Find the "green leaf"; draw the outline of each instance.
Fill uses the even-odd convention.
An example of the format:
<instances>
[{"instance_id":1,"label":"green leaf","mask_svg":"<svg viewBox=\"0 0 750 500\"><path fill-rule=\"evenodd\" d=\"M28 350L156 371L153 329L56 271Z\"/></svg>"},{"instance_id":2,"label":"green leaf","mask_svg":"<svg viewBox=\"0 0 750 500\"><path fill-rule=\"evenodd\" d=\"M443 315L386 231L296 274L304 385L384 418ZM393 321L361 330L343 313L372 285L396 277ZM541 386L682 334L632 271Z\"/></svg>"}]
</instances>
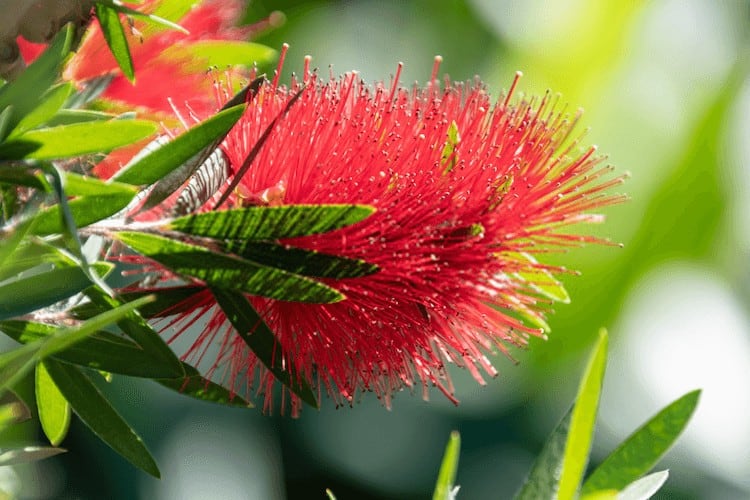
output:
<instances>
[{"instance_id":1,"label":"green leaf","mask_svg":"<svg viewBox=\"0 0 750 500\"><path fill-rule=\"evenodd\" d=\"M261 65L269 63L276 58L277 52L264 45L250 42L230 40L200 40L189 44L170 47L162 55L169 58L187 59L192 61L203 60L206 67L212 67L224 68L229 66L242 65L251 67L255 64Z\"/></svg>"},{"instance_id":2,"label":"green leaf","mask_svg":"<svg viewBox=\"0 0 750 500\"><path fill-rule=\"evenodd\" d=\"M64 179L65 193L69 196L100 196L123 195L128 195L132 197L137 193L138 189L129 184L114 182L106 182L94 177L75 174L70 172L65 172Z\"/></svg>"},{"instance_id":3,"label":"green leaf","mask_svg":"<svg viewBox=\"0 0 750 500\"><path fill-rule=\"evenodd\" d=\"M329 500L336 500L336 498L334 494L331 490L327 488L325 491L327 496Z\"/></svg>"},{"instance_id":4,"label":"green leaf","mask_svg":"<svg viewBox=\"0 0 750 500\"><path fill-rule=\"evenodd\" d=\"M99 3L108 5L114 10L132 17L141 18L149 22L179 31L185 34L189 34L189 31L183 27L169 20L154 14L145 13L130 8L120 3L116 3L112 0L99 0Z\"/></svg>"},{"instance_id":5,"label":"green leaf","mask_svg":"<svg viewBox=\"0 0 750 500\"><path fill-rule=\"evenodd\" d=\"M458 467L460 448L460 435L457 431L453 431L450 435L441 465L438 477L432 498L434 500L452 500L452 491L455 485L455 481Z\"/></svg>"},{"instance_id":6,"label":"green leaf","mask_svg":"<svg viewBox=\"0 0 750 500\"><path fill-rule=\"evenodd\" d=\"M562 466L562 470L558 492L558 498L562 500L573 499L580 485L588 460L594 429L606 362L608 340L607 331L601 328L597 343L589 360L582 380L580 384L573 411Z\"/></svg>"},{"instance_id":7,"label":"green leaf","mask_svg":"<svg viewBox=\"0 0 750 500\"><path fill-rule=\"evenodd\" d=\"M71 414L69 405L49 375L43 363L39 363L36 368L35 385L35 393L39 417L42 428L45 434L53 446L59 445L63 440L67 433L69 427Z\"/></svg>"},{"instance_id":8,"label":"green leaf","mask_svg":"<svg viewBox=\"0 0 750 500\"><path fill-rule=\"evenodd\" d=\"M136 185L150 185L160 180L179 167L188 162L216 139L227 133L241 116L245 109L245 105L239 105L220 112L192 128L135 162L125 167L113 176L113 180Z\"/></svg>"},{"instance_id":9,"label":"green leaf","mask_svg":"<svg viewBox=\"0 0 750 500\"><path fill-rule=\"evenodd\" d=\"M172 366L160 363L159 357L151 354L132 341L117 335L103 331L99 331L58 353L54 357L59 360L102 371L144 378L166 378L181 377L183 374ZM56 333L59 328L48 324L14 320L0 321L0 330L11 338L18 342L26 344L45 339Z\"/></svg>"},{"instance_id":10,"label":"green leaf","mask_svg":"<svg viewBox=\"0 0 750 500\"><path fill-rule=\"evenodd\" d=\"M68 451L60 448L52 447L28 446L23 448L7 450L0 452L0 466L9 466L32 462L48 458Z\"/></svg>"},{"instance_id":11,"label":"green leaf","mask_svg":"<svg viewBox=\"0 0 750 500\"><path fill-rule=\"evenodd\" d=\"M686 426L698 403L701 391L696 390L686 394L663 409L632 434L597 467L584 483L581 493L587 493L603 489L612 489L621 490L650 470L673 444Z\"/></svg>"},{"instance_id":12,"label":"green leaf","mask_svg":"<svg viewBox=\"0 0 750 500\"><path fill-rule=\"evenodd\" d=\"M96 121L108 121L116 118L116 115L109 113L98 111L83 109L61 109L45 123L49 127L53 127L78 123Z\"/></svg>"},{"instance_id":13,"label":"green leaf","mask_svg":"<svg viewBox=\"0 0 750 500\"><path fill-rule=\"evenodd\" d=\"M635 481L622 490L617 497L617 500L648 500L661 488L668 478L668 471L664 470L650 474L640 479Z\"/></svg>"},{"instance_id":14,"label":"green leaf","mask_svg":"<svg viewBox=\"0 0 750 500\"><path fill-rule=\"evenodd\" d=\"M37 107L44 94L59 77L60 69L65 58L68 54L74 37L74 29L72 24L68 24L65 29L61 29L45 52L40 55L17 79L0 88L0 111L12 105L12 114L7 123L7 131L12 131L21 119Z\"/></svg>"},{"instance_id":15,"label":"green leaf","mask_svg":"<svg viewBox=\"0 0 750 500\"><path fill-rule=\"evenodd\" d=\"M156 380L160 385L190 397L200 400L228 406L252 408L253 404L238 396L226 388L203 377L195 368L183 362L183 366L187 375L181 378L162 379Z\"/></svg>"},{"instance_id":16,"label":"green leaf","mask_svg":"<svg viewBox=\"0 0 750 500\"><path fill-rule=\"evenodd\" d=\"M556 498L565 449L565 445L567 438L573 409L571 408L556 427L548 438L541 452L535 461L533 466L520 491L514 498L520 500L552 499Z\"/></svg>"},{"instance_id":17,"label":"green leaf","mask_svg":"<svg viewBox=\"0 0 750 500\"><path fill-rule=\"evenodd\" d=\"M71 94L74 87L72 83L64 83L51 88L46 92L38 106L22 117L14 129L8 137L10 139L18 136L27 131L46 123L50 118L54 116L63 105Z\"/></svg>"},{"instance_id":18,"label":"green leaf","mask_svg":"<svg viewBox=\"0 0 750 500\"><path fill-rule=\"evenodd\" d=\"M54 269L28 277L15 280L0 286L0 319L5 319L26 314L53 304L78 293L91 285L90 280L82 270L76 267ZM96 265L99 271L106 272L114 267L114 265L101 263Z\"/></svg>"},{"instance_id":19,"label":"green leaf","mask_svg":"<svg viewBox=\"0 0 750 500\"><path fill-rule=\"evenodd\" d=\"M95 3L95 12L101 28L102 33L109 48L125 77L131 82L135 82L135 77L133 63L128 44L127 38L119 17L118 11L111 7L102 3Z\"/></svg>"},{"instance_id":20,"label":"green leaf","mask_svg":"<svg viewBox=\"0 0 750 500\"><path fill-rule=\"evenodd\" d=\"M120 194L81 196L67 202L75 227L83 227L111 216L126 207L134 197L132 193L124 192ZM36 223L33 229L33 233L39 235L46 235L60 233L64 233L70 229L61 216L61 206L57 204L42 211L36 216Z\"/></svg>"},{"instance_id":21,"label":"green leaf","mask_svg":"<svg viewBox=\"0 0 750 500\"><path fill-rule=\"evenodd\" d=\"M118 413L85 373L77 367L48 359L43 362L52 379L71 406L73 410L94 433L114 450L136 466L155 477L160 478L160 473L154 460L141 439Z\"/></svg>"},{"instance_id":22,"label":"green leaf","mask_svg":"<svg viewBox=\"0 0 750 500\"><path fill-rule=\"evenodd\" d=\"M8 230L2 233L2 239L0 239L0 282L5 278L2 277L4 268L10 265L12 256L30 230L33 224L33 219L20 223L8 228L2 228Z\"/></svg>"},{"instance_id":23,"label":"green leaf","mask_svg":"<svg viewBox=\"0 0 750 500\"><path fill-rule=\"evenodd\" d=\"M105 122L96 121L77 123L28 131L21 135L0 145L0 156L10 159L31 159L44 160L65 158L97 153L107 153L119 147L129 145L154 133L157 129L157 124L151 121L139 120L113 120Z\"/></svg>"},{"instance_id":24,"label":"green leaf","mask_svg":"<svg viewBox=\"0 0 750 500\"><path fill-rule=\"evenodd\" d=\"M337 302L344 299L343 295L334 289L308 278L232 256L219 254L200 246L184 243L157 235L133 232L120 232L113 236L136 251L168 267L176 273L198 279L214 287L241 291L249 294L290 301L321 303Z\"/></svg>"},{"instance_id":25,"label":"green leaf","mask_svg":"<svg viewBox=\"0 0 750 500\"><path fill-rule=\"evenodd\" d=\"M174 220L166 227L189 234L220 239L235 239L255 241L294 237L327 232L357 223L375 212L375 208L364 205L333 205L256 206L237 209L208 212L186 216Z\"/></svg>"},{"instance_id":26,"label":"green leaf","mask_svg":"<svg viewBox=\"0 0 750 500\"><path fill-rule=\"evenodd\" d=\"M158 360L159 369L167 370L172 373L172 377L181 377L185 375L182 363L161 337L142 317L137 311L131 311L117 322L118 327L133 340L150 356ZM121 301L109 296L101 289L92 286L85 292L94 305L105 311L121 307ZM131 304L139 299L135 300L126 304Z\"/></svg>"},{"instance_id":27,"label":"green leaf","mask_svg":"<svg viewBox=\"0 0 750 500\"><path fill-rule=\"evenodd\" d=\"M180 309L175 309L176 305L187 300L206 288L201 286L190 285L186 286L168 287L122 292L119 296L127 302L146 295L152 295L156 298L153 302L145 305L139 309L139 313L145 318L164 317L179 313L185 311ZM78 306L69 311L72 317L79 319L86 319L91 317L100 312L99 307L91 303L86 303Z\"/></svg>"},{"instance_id":28,"label":"green leaf","mask_svg":"<svg viewBox=\"0 0 750 500\"><path fill-rule=\"evenodd\" d=\"M359 259L351 259L304 249L265 242L235 241L224 242L221 246L224 251L236 254L243 258L257 263L274 267L297 274L319 278L332 278L336 279L361 277L375 273L379 270L378 266Z\"/></svg>"},{"instance_id":29,"label":"green leaf","mask_svg":"<svg viewBox=\"0 0 750 500\"><path fill-rule=\"evenodd\" d=\"M245 343L270 372L293 393L306 403L317 408L318 406L314 392L300 373L293 373L283 367L283 357L280 351L280 346L272 330L260 316L249 301L242 294L212 287L212 292L223 311Z\"/></svg>"}]
</instances>

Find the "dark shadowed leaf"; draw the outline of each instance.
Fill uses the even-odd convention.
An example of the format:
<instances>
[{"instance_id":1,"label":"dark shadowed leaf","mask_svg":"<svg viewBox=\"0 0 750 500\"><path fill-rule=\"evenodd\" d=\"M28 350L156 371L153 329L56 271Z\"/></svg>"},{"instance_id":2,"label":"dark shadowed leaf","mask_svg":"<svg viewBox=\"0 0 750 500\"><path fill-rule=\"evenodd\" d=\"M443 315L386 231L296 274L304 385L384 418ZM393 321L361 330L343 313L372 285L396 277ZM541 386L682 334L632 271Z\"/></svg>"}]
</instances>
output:
<instances>
[{"instance_id":1,"label":"dark shadowed leaf","mask_svg":"<svg viewBox=\"0 0 750 500\"><path fill-rule=\"evenodd\" d=\"M697 390L686 394L663 409L632 434L599 465L583 484L582 495L599 490L608 489L621 490L650 470L673 444L684 429L697 406L701 391Z\"/></svg>"},{"instance_id":2,"label":"dark shadowed leaf","mask_svg":"<svg viewBox=\"0 0 750 500\"><path fill-rule=\"evenodd\" d=\"M163 386L170 389L199 400L230 406L252 408L253 404L234 394L226 388L203 377L195 368L183 362L183 366L187 375L183 378L169 379L160 379L156 381Z\"/></svg>"},{"instance_id":3,"label":"dark shadowed leaf","mask_svg":"<svg viewBox=\"0 0 750 500\"><path fill-rule=\"evenodd\" d=\"M134 82L135 76L132 58L130 52L126 35L120 20L118 12L113 8L103 3L95 3L95 12L103 35L108 46L123 74L130 82Z\"/></svg>"},{"instance_id":4,"label":"dark shadowed leaf","mask_svg":"<svg viewBox=\"0 0 750 500\"><path fill-rule=\"evenodd\" d=\"M454 487L458 468L460 449L460 434L456 431L451 432L440 468L438 477L432 497L433 500L452 500L452 491Z\"/></svg>"},{"instance_id":5,"label":"dark shadowed leaf","mask_svg":"<svg viewBox=\"0 0 750 500\"><path fill-rule=\"evenodd\" d=\"M202 286L189 285L185 286L158 288L125 292L120 292L120 297L127 302L146 295L153 295L156 300L139 308L140 314L145 318L164 317L185 311L181 309L175 309L175 306L187 300L206 288ZM75 307L69 312L72 316L78 319L86 319L100 313L99 307L91 303L87 303Z\"/></svg>"},{"instance_id":6,"label":"dark shadowed leaf","mask_svg":"<svg viewBox=\"0 0 750 500\"><path fill-rule=\"evenodd\" d=\"M174 377L181 377L185 375L183 369L182 363L159 335L143 318L137 311L132 311L116 322L120 329L133 340L151 357L157 359L161 369L170 371ZM98 288L93 287L86 290L86 294L93 303L104 311L121 307L121 301L111 297Z\"/></svg>"},{"instance_id":7,"label":"dark shadowed leaf","mask_svg":"<svg viewBox=\"0 0 750 500\"><path fill-rule=\"evenodd\" d=\"M376 210L372 207L363 205L289 205L272 207L258 206L237 209L202 213L179 218L170 223L169 228L193 235L220 239L259 240L268 240L294 237L327 232L356 223L366 218Z\"/></svg>"},{"instance_id":8,"label":"dark shadowed leaf","mask_svg":"<svg viewBox=\"0 0 750 500\"><path fill-rule=\"evenodd\" d=\"M132 341L108 332L100 331L54 355L56 359L102 371L144 378L169 378L182 376L172 366L160 363L160 359L140 347ZM25 344L45 339L54 334L59 329L53 325L24 321L12 320L0 321L0 331L17 341Z\"/></svg>"},{"instance_id":9,"label":"dark shadowed leaf","mask_svg":"<svg viewBox=\"0 0 750 500\"><path fill-rule=\"evenodd\" d=\"M141 439L117 412L88 376L81 368L49 359L43 362L49 374L56 385L70 404L73 410L94 433L114 450L136 466L155 477L160 477L160 473L154 460Z\"/></svg>"},{"instance_id":10,"label":"dark shadowed leaf","mask_svg":"<svg viewBox=\"0 0 750 500\"><path fill-rule=\"evenodd\" d=\"M259 315L250 302L240 293L218 289L211 289L217 302L240 336L261 362L273 373L276 378L303 401L314 407L318 407L316 397L308 383L301 374L292 373L282 367L282 357L281 349L272 330Z\"/></svg>"},{"instance_id":11,"label":"dark shadowed leaf","mask_svg":"<svg viewBox=\"0 0 750 500\"><path fill-rule=\"evenodd\" d=\"M375 265L359 259L351 259L304 249L265 242L255 242L234 240L223 243L222 247L225 251L236 254L245 259L301 275L319 278L333 278L337 279L362 277L377 272L379 268Z\"/></svg>"},{"instance_id":12,"label":"dark shadowed leaf","mask_svg":"<svg viewBox=\"0 0 750 500\"><path fill-rule=\"evenodd\" d=\"M132 232L116 233L115 238L123 242L138 252L164 265L179 274L198 279L210 285L220 288L236 290L251 294L282 300L317 303L328 303L343 300L344 296L332 288L308 278L232 256L219 254L200 246L188 244L157 235Z\"/></svg>"},{"instance_id":13,"label":"dark shadowed leaf","mask_svg":"<svg viewBox=\"0 0 750 500\"><path fill-rule=\"evenodd\" d=\"M5 319L29 313L41 308L46 307L80 292L91 285L91 281L81 269L76 267L54 269L28 277L12 281L0 286L0 319ZM105 273L115 267L111 264L99 263L96 266L97 272Z\"/></svg>"}]
</instances>

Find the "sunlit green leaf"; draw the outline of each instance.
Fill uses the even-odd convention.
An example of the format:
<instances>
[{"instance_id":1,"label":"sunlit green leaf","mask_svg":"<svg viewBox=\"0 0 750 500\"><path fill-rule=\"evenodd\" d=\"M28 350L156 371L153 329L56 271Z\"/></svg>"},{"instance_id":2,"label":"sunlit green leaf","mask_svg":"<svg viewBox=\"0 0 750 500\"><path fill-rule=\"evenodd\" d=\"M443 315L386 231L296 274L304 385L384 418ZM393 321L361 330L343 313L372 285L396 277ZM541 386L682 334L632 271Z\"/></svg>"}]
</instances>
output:
<instances>
[{"instance_id":1,"label":"sunlit green leaf","mask_svg":"<svg viewBox=\"0 0 750 500\"><path fill-rule=\"evenodd\" d=\"M114 450L136 466L155 477L160 477L160 473L156 464L141 439L117 412L82 369L74 366L48 359L43 362L52 379L71 406L73 410L94 433Z\"/></svg>"},{"instance_id":2,"label":"sunlit green leaf","mask_svg":"<svg viewBox=\"0 0 750 500\"><path fill-rule=\"evenodd\" d=\"M138 252L168 267L176 273L198 279L212 286L283 300L319 303L335 302L343 300L344 296L332 288L308 278L232 256L219 254L200 246L185 243L157 235L132 232L121 232L113 236Z\"/></svg>"},{"instance_id":3,"label":"sunlit green leaf","mask_svg":"<svg viewBox=\"0 0 750 500\"><path fill-rule=\"evenodd\" d=\"M221 112L197 125L135 162L116 173L112 180L137 185L148 185L158 181L189 161L217 138L227 133L237 121L244 111L245 105L240 105Z\"/></svg>"},{"instance_id":4,"label":"sunlit green leaf","mask_svg":"<svg viewBox=\"0 0 750 500\"><path fill-rule=\"evenodd\" d=\"M8 132L12 131L21 119L37 107L42 97L58 78L63 61L69 52L74 35L74 27L69 23L65 29L61 29L47 49L24 71L20 74L18 78L0 88L0 111L12 105L12 116L8 119L6 128Z\"/></svg>"},{"instance_id":5,"label":"sunlit green leaf","mask_svg":"<svg viewBox=\"0 0 750 500\"><path fill-rule=\"evenodd\" d=\"M92 121L39 129L28 131L21 135L0 145L0 156L11 159L32 159L43 160L73 157L96 153L105 153L122 146L126 146L151 135L157 130L157 124L151 121L139 120L113 120L109 121Z\"/></svg>"},{"instance_id":6,"label":"sunlit green leaf","mask_svg":"<svg viewBox=\"0 0 750 500\"><path fill-rule=\"evenodd\" d=\"M64 83L51 88L46 92L38 106L22 117L8 137L10 139L18 136L25 132L43 124L46 124L48 120L58 112L73 91L73 83Z\"/></svg>"},{"instance_id":7,"label":"sunlit green leaf","mask_svg":"<svg viewBox=\"0 0 750 500\"><path fill-rule=\"evenodd\" d=\"M127 39L117 11L113 8L103 3L95 3L95 11L102 33L107 44L117 63L125 77L131 82L135 82L135 76L132 58L130 52Z\"/></svg>"},{"instance_id":8,"label":"sunlit green leaf","mask_svg":"<svg viewBox=\"0 0 750 500\"><path fill-rule=\"evenodd\" d=\"M80 109L63 109L58 112L45 123L49 127L53 127L78 123L96 121L107 121L116 118L116 116L112 114L99 111Z\"/></svg>"},{"instance_id":9,"label":"sunlit green leaf","mask_svg":"<svg viewBox=\"0 0 750 500\"><path fill-rule=\"evenodd\" d=\"M572 406L548 438L541 452L535 461L533 466L520 491L514 498L519 500L555 499L557 492L560 478L559 474L562 466L565 450L565 446L570 426Z\"/></svg>"},{"instance_id":10,"label":"sunlit green leaf","mask_svg":"<svg viewBox=\"0 0 750 500\"><path fill-rule=\"evenodd\" d=\"M697 390L686 394L663 409L632 434L597 467L584 483L581 493L587 493L603 489L612 489L621 490L650 470L674 443L687 424L697 405L701 391Z\"/></svg>"},{"instance_id":11,"label":"sunlit green leaf","mask_svg":"<svg viewBox=\"0 0 750 500\"><path fill-rule=\"evenodd\" d=\"M0 395L0 431L9 425L12 424L23 422L31 418L31 412L26 403L13 392L9 390Z\"/></svg>"},{"instance_id":12,"label":"sunlit green leaf","mask_svg":"<svg viewBox=\"0 0 750 500\"><path fill-rule=\"evenodd\" d=\"M99 0L100 3L108 5L114 10L132 17L141 18L148 22L163 26L181 32L185 34L189 34L189 31L168 19L152 13L145 13L128 7L119 2L115 2L111 0ZM174 1L168 3L175 3Z\"/></svg>"},{"instance_id":13,"label":"sunlit green leaf","mask_svg":"<svg viewBox=\"0 0 750 500\"><path fill-rule=\"evenodd\" d=\"M67 433L69 427L71 414L69 405L47 372L44 363L39 363L36 368L35 379L35 393L40 423L45 434L53 446L59 445L63 440Z\"/></svg>"},{"instance_id":14,"label":"sunlit green leaf","mask_svg":"<svg viewBox=\"0 0 750 500\"><path fill-rule=\"evenodd\" d=\"M183 365L185 370L186 376L181 378L163 379L156 380L159 384L170 389L199 400L230 406L252 408L254 405L226 388L205 378L193 367L185 363Z\"/></svg>"},{"instance_id":15,"label":"sunlit green leaf","mask_svg":"<svg viewBox=\"0 0 750 500\"><path fill-rule=\"evenodd\" d=\"M602 329L581 381L571 419L570 428L567 438L558 491L558 499L563 500L569 500L574 498L580 485L588 461L596 418L606 363L608 340L607 331Z\"/></svg>"},{"instance_id":16,"label":"sunlit green leaf","mask_svg":"<svg viewBox=\"0 0 750 500\"><path fill-rule=\"evenodd\" d=\"M133 196L138 192L137 188L129 184L114 182L106 182L94 177L81 175L69 172L65 172L64 180L65 184L65 193L69 196L97 196L126 195Z\"/></svg>"},{"instance_id":17,"label":"sunlit green leaf","mask_svg":"<svg viewBox=\"0 0 750 500\"><path fill-rule=\"evenodd\" d=\"M452 500L451 493L454 487L458 468L460 449L460 434L456 431L451 432L441 464L438 477L432 497L433 500Z\"/></svg>"},{"instance_id":18,"label":"sunlit green leaf","mask_svg":"<svg viewBox=\"0 0 750 500\"><path fill-rule=\"evenodd\" d=\"M220 239L267 240L300 236L327 232L347 226L363 220L375 211L373 207L362 205L287 205L285 206L256 206L237 209L208 212L186 216L173 220L168 227L188 234Z\"/></svg>"},{"instance_id":19,"label":"sunlit green leaf","mask_svg":"<svg viewBox=\"0 0 750 500\"><path fill-rule=\"evenodd\" d=\"M76 227L83 227L111 216L126 207L133 198L133 193L124 192L119 194L84 196L77 197L67 202L72 218ZM40 212L37 217L33 232L38 235L45 235L65 232L69 229L61 217L61 205L55 205Z\"/></svg>"},{"instance_id":20,"label":"sunlit green leaf","mask_svg":"<svg viewBox=\"0 0 750 500\"><path fill-rule=\"evenodd\" d=\"M301 373L292 373L289 369L282 366L282 355L279 351L280 346L273 332L253 307L251 303L240 293L218 289L211 289L217 302L247 346L251 349L256 356L276 378L303 401L312 406L317 407L317 400L310 386Z\"/></svg>"}]
</instances>

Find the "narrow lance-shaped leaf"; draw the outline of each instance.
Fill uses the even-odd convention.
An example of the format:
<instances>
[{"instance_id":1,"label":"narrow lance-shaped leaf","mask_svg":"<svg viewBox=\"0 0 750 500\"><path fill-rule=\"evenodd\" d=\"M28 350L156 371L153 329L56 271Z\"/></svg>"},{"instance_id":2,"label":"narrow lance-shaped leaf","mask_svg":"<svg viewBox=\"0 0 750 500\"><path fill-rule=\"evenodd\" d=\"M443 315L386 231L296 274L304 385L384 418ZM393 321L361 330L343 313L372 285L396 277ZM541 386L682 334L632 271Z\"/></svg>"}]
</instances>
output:
<instances>
[{"instance_id":1,"label":"narrow lance-shaped leaf","mask_svg":"<svg viewBox=\"0 0 750 500\"><path fill-rule=\"evenodd\" d=\"M73 84L67 82L51 88L46 92L38 106L22 117L8 138L11 139L29 130L46 123L63 105L73 91Z\"/></svg>"},{"instance_id":2,"label":"narrow lance-shaped leaf","mask_svg":"<svg viewBox=\"0 0 750 500\"><path fill-rule=\"evenodd\" d=\"M74 34L74 27L69 23L64 29L60 30L48 48L15 80L0 88L0 111L12 105L12 112L5 125L5 130L10 133L22 118L38 105L40 98L59 77L60 68L71 47ZM5 138L0 136L0 140Z\"/></svg>"},{"instance_id":3,"label":"narrow lance-shaped leaf","mask_svg":"<svg viewBox=\"0 0 750 500\"><path fill-rule=\"evenodd\" d=\"M97 2L95 5L96 16L99 22L103 36L108 46L123 74L130 82L135 82L135 76L133 63L126 35L120 20L117 10L103 3Z\"/></svg>"},{"instance_id":4,"label":"narrow lance-shaped leaf","mask_svg":"<svg viewBox=\"0 0 750 500\"><path fill-rule=\"evenodd\" d=\"M50 305L76 294L91 285L91 281L81 269L76 267L55 269L10 282L0 286L0 319L5 319L26 314ZM105 273L115 266L108 264L102 263L95 266L98 272Z\"/></svg>"},{"instance_id":5,"label":"narrow lance-shaped leaf","mask_svg":"<svg viewBox=\"0 0 750 500\"><path fill-rule=\"evenodd\" d=\"M684 395L663 409L632 434L603 461L586 480L582 488L582 494L604 489L621 490L650 470L673 444L684 429L697 406L701 391L695 390Z\"/></svg>"},{"instance_id":6,"label":"narrow lance-shaped leaf","mask_svg":"<svg viewBox=\"0 0 750 500\"><path fill-rule=\"evenodd\" d=\"M200 246L185 243L156 235L133 232L116 233L115 238L121 241L140 253L166 266L178 274L198 279L214 287L241 291L250 294L282 300L317 303L328 303L343 300L344 296L332 288L308 278L232 256L219 254Z\"/></svg>"},{"instance_id":7,"label":"narrow lance-shaped leaf","mask_svg":"<svg viewBox=\"0 0 750 500\"><path fill-rule=\"evenodd\" d=\"M240 293L220 289L212 288L212 292L219 305L247 346L276 378L303 401L314 407L318 406L314 393L307 382L300 373L291 373L282 366L282 354L277 340L273 332L257 312L249 301Z\"/></svg>"},{"instance_id":8,"label":"narrow lance-shaped leaf","mask_svg":"<svg viewBox=\"0 0 750 500\"><path fill-rule=\"evenodd\" d=\"M92 121L39 129L28 131L21 135L0 145L0 156L10 159L26 159L47 160L74 157L98 153L107 153L119 147L126 146L151 135L156 131L157 125L153 122L142 120L113 120L104 122L100 121Z\"/></svg>"},{"instance_id":9,"label":"narrow lance-shaped leaf","mask_svg":"<svg viewBox=\"0 0 750 500\"><path fill-rule=\"evenodd\" d=\"M91 336L82 340L58 353L54 357L59 360L106 372L146 378L168 378L179 377L180 373L170 365L161 363L159 358L132 341L117 335L103 331L98 331ZM0 321L0 330L11 338L18 342L26 344L45 339L55 334L60 328L48 324L14 320ZM95 308L95 312L101 312L101 308Z\"/></svg>"},{"instance_id":10,"label":"narrow lance-shaped leaf","mask_svg":"<svg viewBox=\"0 0 750 500\"><path fill-rule=\"evenodd\" d=\"M137 311L133 310L116 322L123 332L136 342L150 356L156 358L163 369L171 371L174 377L181 377L185 375L183 369L182 363L159 335L141 316ZM96 287L92 287L85 291L88 298L102 311L106 311L122 307L119 300L108 295L102 290Z\"/></svg>"},{"instance_id":11,"label":"narrow lance-shaped leaf","mask_svg":"<svg viewBox=\"0 0 750 500\"><path fill-rule=\"evenodd\" d=\"M451 494L455 484L458 466L460 450L460 434L456 431L451 432L440 468L438 477L433 494L433 500L452 500Z\"/></svg>"},{"instance_id":12,"label":"narrow lance-shaped leaf","mask_svg":"<svg viewBox=\"0 0 750 500\"><path fill-rule=\"evenodd\" d=\"M43 362L36 366L35 381L35 393L40 423L45 434L53 446L59 445L63 440L68 430L70 422L70 406L49 375Z\"/></svg>"},{"instance_id":13,"label":"narrow lance-shaped leaf","mask_svg":"<svg viewBox=\"0 0 750 500\"><path fill-rule=\"evenodd\" d=\"M212 144L214 140L229 131L243 113L245 106L240 105L220 112L204 121L131 164L121 170L113 176L113 180L136 185L147 185L157 182L202 152L205 147Z\"/></svg>"},{"instance_id":14,"label":"narrow lance-shaped leaf","mask_svg":"<svg viewBox=\"0 0 750 500\"><path fill-rule=\"evenodd\" d=\"M273 243L230 240L221 245L223 250L236 254L245 259L262 264L271 266L301 275L319 278L331 278L336 279L361 277L372 274L378 271L378 266L359 259L352 259L305 249L285 246Z\"/></svg>"},{"instance_id":15,"label":"narrow lance-shaped leaf","mask_svg":"<svg viewBox=\"0 0 750 500\"><path fill-rule=\"evenodd\" d=\"M145 446L142 440L112 406L106 398L82 370L74 366L48 359L44 361L46 369L54 382L71 406L73 410L94 433L114 450L134 465L155 477L160 477L160 472L154 460Z\"/></svg>"},{"instance_id":16,"label":"narrow lance-shaped leaf","mask_svg":"<svg viewBox=\"0 0 750 500\"><path fill-rule=\"evenodd\" d=\"M548 438L541 452L535 461L533 466L521 489L513 499L517 500L526 500L549 499L555 498L557 493L567 437L569 431L571 418L573 409L571 408L556 427Z\"/></svg>"},{"instance_id":17,"label":"narrow lance-shaped leaf","mask_svg":"<svg viewBox=\"0 0 750 500\"><path fill-rule=\"evenodd\" d=\"M0 466L9 466L32 462L48 458L66 452L67 450L55 447L31 446L21 448L8 450L0 452Z\"/></svg>"},{"instance_id":18,"label":"narrow lance-shaped leaf","mask_svg":"<svg viewBox=\"0 0 750 500\"><path fill-rule=\"evenodd\" d=\"M81 196L66 202L75 227L84 227L109 217L123 209L133 198L133 194L124 194ZM34 227L34 233L38 235L45 235L65 232L67 228L61 220L61 208L59 204L46 209L39 213L36 225Z\"/></svg>"},{"instance_id":19,"label":"narrow lance-shaped leaf","mask_svg":"<svg viewBox=\"0 0 750 500\"><path fill-rule=\"evenodd\" d=\"M331 205L254 206L238 209L207 212L178 218L169 223L168 228L193 235L221 239L234 239L255 241L294 237L329 232L361 221L376 211L373 207L365 205Z\"/></svg>"},{"instance_id":20,"label":"narrow lance-shaped leaf","mask_svg":"<svg viewBox=\"0 0 750 500\"><path fill-rule=\"evenodd\" d=\"M159 379L155 380L161 385L172 390L193 398L204 401L224 405L238 407L253 408L253 404L234 394L230 390L203 377L196 368L188 364L183 363L186 376L182 378Z\"/></svg>"},{"instance_id":21,"label":"narrow lance-shaped leaf","mask_svg":"<svg viewBox=\"0 0 750 500\"><path fill-rule=\"evenodd\" d=\"M580 384L573 411L562 466L558 495L559 500L569 500L575 497L585 470L588 461L596 418L606 362L608 339L606 330L602 329L599 333L599 338L587 365L584 375Z\"/></svg>"}]
</instances>

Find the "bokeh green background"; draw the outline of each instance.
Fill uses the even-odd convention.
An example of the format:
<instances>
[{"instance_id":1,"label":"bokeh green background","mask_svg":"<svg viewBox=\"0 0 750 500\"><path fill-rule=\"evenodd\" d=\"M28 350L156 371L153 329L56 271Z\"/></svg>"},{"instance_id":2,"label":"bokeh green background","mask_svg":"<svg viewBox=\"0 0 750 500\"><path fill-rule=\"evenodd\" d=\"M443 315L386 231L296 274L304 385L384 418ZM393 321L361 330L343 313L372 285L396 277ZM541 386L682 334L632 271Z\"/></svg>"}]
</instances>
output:
<instances>
[{"instance_id":1,"label":"bokeh green background","mask_svg":"<svg viewBox=\"0 0 750 500\"><path fill-rule=\"evenodd\" d=\"M508 498L519 487L545 437L573 399L584 356L600 326L610 329L612 346L593 459L601 459L622 438L667 403L693 388L705 389L699 408L685 436L658 468L672 471L667 486L656 498L750 498L750 306L750 204L750 87L747 76L750 5L747 1L674 0L628 1L571 0L295 1L256 1L248 7L247 21L255 21L276 10L284 12L287 23L257 40L270 46L291 45L284 72L301 71L303 56L311 53L316 67L338 74L355 68L366 81L389 80L400 60L406 63L402 82L428 79L436 53L445 57L441 71L460 81L479 74L496 95L510 84L516 70L524 71L519 90L527 94L559 91L572 112L583 106L587 140L598 145L618 171L633 174L623 189L632 201L607 210L608 220L603 226L578 228L624 243L624 247L589 247L548 257L582 273L564 279L573 303L559 306L549 321L553 331L548 341L533 341L529 351L514 351L518 366L499 355L494 361L502 374L483 388L458 370L453 374L461 404L456 409L436 391L429 402L407 393L397 395L391 412L367 396L353 408L336 409L325 399L321 411L306 409L299 420L213 406L168 393L151 384L114 379L120 409L149 445L162 469L161 482L133 469L76 422L65 445L72 452L21 471L37 497L103 499L245 499L324 498L328 486L342 499L429 498L449 430L461 430L463 445L458 480L461 500Z\"/></svg>"}]
</instances>

